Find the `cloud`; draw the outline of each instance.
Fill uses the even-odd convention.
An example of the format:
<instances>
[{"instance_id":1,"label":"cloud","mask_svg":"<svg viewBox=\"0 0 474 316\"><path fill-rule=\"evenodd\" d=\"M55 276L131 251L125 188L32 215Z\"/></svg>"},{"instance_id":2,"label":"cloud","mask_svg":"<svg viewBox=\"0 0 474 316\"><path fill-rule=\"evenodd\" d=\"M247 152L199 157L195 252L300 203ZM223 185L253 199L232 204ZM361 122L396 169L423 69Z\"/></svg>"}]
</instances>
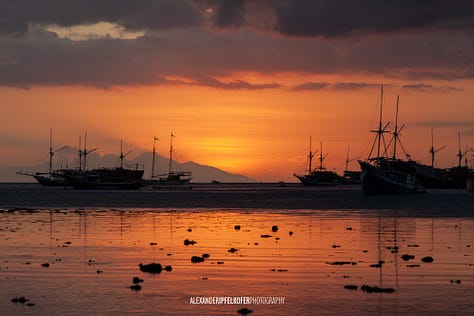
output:
<instances>
[{"instance_id":1,"label":"cloud","mask_svg":"<svg viewBox=\"0 0 474 316\"><path fill-rule=\"evenodd\" d=\"M370 83L350 82L338 82L333 85L333 88L337 90L356 90L368 88L379 87L382 85L379 83Z\"/></svg>"},{"instance_id":2,"label":"cloud","mask_svg":"<svg viewBox=\"0 0 474 316\"><path fill-rule=\"evenodd\" d=\"M312 37L317 36L327 38L334 38L365 34L381 34L399 31L416 30L425 28L432 29L472 29L474 25L474 3L468 0L448 1L439 0L427 1L412 1L408 0L396 1L362 0L293 0L286 1L277 8L277 17L276 30L286 35L301 37Z\"/></svg>"},{"instance_id":3,"label":"cloud","mask_svg":"<svg viewBox=\"0 0 474 316\"><path fill-rule=\"evenodd\" d=\"M425 84L419 83L417 84L411 84L403 85L402 88L405 89L409 90L428 91L443 91L447 92L450 91L454 92L458 91L462 91L464 90L456 87L448 86L439 86L437 87L430 84Z\"/></svg>"},{"instance_id":4,"label":"cloud","mask_svg":"<svg viewBox=\"0 0 474 316\"><path fill-rule=\"evenodd\" d=\"M202 24L204 17L198 1L174 0L103 0L99 1L93 0L44 0L40 1L32 0L0 0L0 34L8 36L23 36L30 31L31 26L40 25L48 25L69 26L89 24L94 24L100 22L107 22L117 24L131 30L159 30L194 26Z\"/></svg>"},{"instance_id":5,"label":"cloud","mask_svg":"<svg viewBox=\"0 0 474 316\"><path fill-rule=\"evenodd\" d=\"M170 84L174 82L163 78L176 77L186 78L185 82L193 82L222 89L259 89L278 88L281 84L273 82L257 85L243 81L221 82L215 78L232 77L234 73L251 72L266 74L289 72L319 75L335 74L375 75L390 78L415 80L422 82L426 79L451 80L474 78L474 42L470 33L450 31L456 28L471 28L463 16L471 14L469 2L449 0L447 5L437 1L410 6L411 1L379 2L372 8L367 0L353 2L336 0L336 4L347 5L345 10L334 11L332 1L270 1L156 0L108 0L100 1L46 0L42 1L24 0L10 1L0 0L0 86L28 87L35 85L80 85L100 87L128 85ZM349 28L360 34L379 32L375 24L371 28L355 14L364 8L374 14L388 6L417 13L422 9L432 13L442 7L447 9L447 17L431 18L412 33L391 31L385 36L367 36L349 37ZM118 36L85 36L79 41L46 30L54 30L51 25L64 26L107 23L111 27L116 25L124 32L140 30L140 35L129 38ZM316 32L311 24L306 27L308 36L297 36L284 29L275 28L285 17L288 29L290 20L300 21L304 26L304 20L325 13L333 15L335 25L324 26ZM346 30L338 30L337 17L354 6ZM296 91L326 88L323 84L309 82L290 88ZM364 85L343 83L331 85L335 89L361 89ZM429 25L440 28L443 20L443 30L437 32L423 31ZM465 10L463 14L455 12L453 2ZM445 23L456 19L462 23L448 27ZM328 31L340 34L336 40ZM445 86L446 91L457 89ZM398 28L405 30L412 26L405 26ZM406 89L423 88L413 86Z\"/></svg>"},{"instance_id":6,"label":"cloud","mask_svg":"<svg viewBox=\"0 0 474 316\"><path fill-rule=\"evenodd\" d=\"M300 84L291 88L294 91L315 90L321 90L327 87L329 84L325 82L305 82L307 83Z\"/></svg>"},{"instance_id":7,"label":"cloud","mask_svg":"<svg viewBox=\"0 0 474 316\"><path fill-rule=\"evenodd\" d=\"M204 78L198 81L197 84L216 88L221 89L229 90L240 89L251 90L272 89L279 88L282 86L276 83L254 84L249 83L245 81L240 80L228 82L224 82L216 79L208 77L209 78Z\"/></svg>"}]
</instances>

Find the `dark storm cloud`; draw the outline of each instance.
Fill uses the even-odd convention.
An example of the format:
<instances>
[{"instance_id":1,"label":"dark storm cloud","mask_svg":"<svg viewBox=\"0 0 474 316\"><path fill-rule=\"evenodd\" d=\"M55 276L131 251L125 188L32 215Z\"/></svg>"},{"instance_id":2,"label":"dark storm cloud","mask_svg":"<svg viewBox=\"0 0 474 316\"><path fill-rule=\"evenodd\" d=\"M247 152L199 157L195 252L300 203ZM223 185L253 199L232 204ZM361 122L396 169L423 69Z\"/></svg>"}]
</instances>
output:
<instances>
[{"instance_id":1,"label":"dark storm cloud","mask_svg":"<svg viewBox=\"0 0 474 316\"><path fill-rule=\"evenodd\" d=\"M276 30L284 34L292 36L311 37L316 36L329 38L350 36L356 34L385 33L403 30L411 30L425 28L439 29L452 28L457 28L461 29L468 28L472 29L474 25L474 2L470 0L454 0L450 1L440 0L423 0L419 1L407 0L390 1L370 0L289 0L277 7L277 15Z\"/></svg>"},{"instance_id":2,"label":"dark storm cloud","mask_svg":"<svg viewBox=\"0 0 474 316\"><path fill-rule=\"evenodd\" d=\"M200 9L193 1L157 0L77 0L0 0L0 34L11 36L21 36L28 32L32 25L49 25L70 26L103 22L115 23L131 30L147 30L194 26L200 24L202 16Z\"/></svg>"},{"instance_id":3,"label":"dark storm cloud","mask_svg":"<svg viewBox=\"0 0 474 316\"><path fill-rule=\"evenodd\" d=\"M245 4L245 0L222 0L217 2L217 7L216 11L215 24L220 27L236 26L240 26L244 24L244 18L245 10L244 6Z\"/></svg>"},{"instance_id":4,"label":"dark storm cloud","mask_svg":"<svg viewBox=\"0 0 474 316\"><path fill-rule=\"evenodd\" d=\"M393 32L386 36L360 36L356 38L320 39L341 34L378 32L382 30L396 31L397 27L378 27L378 18L370 22L356 15L363 8L369 12L362 13L368 20L368 15L391 6L406 15L419 13L422 7L428 14L417 28L446 26L456 19L460 23L449 27L471 27L464 17L472 15L471 4L461 1L448 1L444 4L438 1L331 1L237 0L233 1L199 0L101 0L18 0L14 1L0 0L0 86L28 87L34 85L85 85L103 87L118 85L140 85L181 83L166 78L183 77L188 82L223 89L267 89L281 87L275 82L256 84L244 81L223 82L217 79L241 72L254 72L268 74L287 72L300 72L320 75L346 73L365 75L377 74L391 78L416 80L422 83L424 79L454 80L474 77L474 43L472 32L453 31L449 28L436 32ZM72 26L99 22L111 22L130 30L145 30L144 35L134 39L124 39L99 36L85 40L73 41L45 30L48 25ZM293 90L342 89L357 89L366 87L364 83L336 83L326 87L324 83L310 82L289 88ZM331 20L332 25L312 25L307 22L315 18L314 13ZM401 15L398 28L405 30L415 25ZM293 20L301 26L307 24L306 31L289 31ZM274 36L275 24L279 31L300 37ZM343 5L346 10L336 10L335 4ZM463 8L463 13L456 13L455 6ZM339 23L347 23L346 27L341 29ZM448 11L440 13L441 7Z\"/></svg>"}]
</instances>

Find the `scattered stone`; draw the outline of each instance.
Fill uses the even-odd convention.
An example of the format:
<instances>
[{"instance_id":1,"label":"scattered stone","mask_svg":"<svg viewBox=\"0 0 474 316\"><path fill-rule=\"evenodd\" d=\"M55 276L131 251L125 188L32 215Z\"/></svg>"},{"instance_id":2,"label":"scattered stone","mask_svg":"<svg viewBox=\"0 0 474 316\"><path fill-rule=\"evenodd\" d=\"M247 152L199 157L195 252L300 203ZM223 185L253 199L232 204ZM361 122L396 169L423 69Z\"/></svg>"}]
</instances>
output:
<instances>
[{"instance_id":1,"label":"scattered stone","mask_svg":"<svg viewBox=\"0 0 474 316\"><path fill-rule=\"evenodd\" d=\"M327 262L327 264L334 265L355 265L358 263L351 261L335 261L333 262Z\"/></svg>"},{"instance_id":2,"label":"scattered stone","mask_svg":"<svg viewBox=\"0 0 474 316\"><path fill-rule=\"evenodd\" d=\"M344 275L343 278L346 279L351 277L347 275Z\"/></svg>"},{"instance_id":3,"label":"scattered stone","mask_svg":"<svg viewBox=\"0 0 474 316\"><path fill-rule=\"evenodd\" d=\"M361 286L361 290L368 293L393 293L396 291L392 288L381 288L376 286L372 286L365 285Z\"/></svg>"},{"instance_id":4,"label":"scattered stone","mask_svg":"<svg viewBox=\"0 0 474 316\"><path fill-rule=\"evenodd\" d=\"M344 288L346 289L353 290L357 290L358 288L358 286L356 285L345 285Z\"/></svg>"},{"instance_id":5,"label":"scattered stone","mask_svg":"<svg viewBox=\"0 0 474 316\"><path fill-rule=\"evenodd\" d=\"M378 260L380 261L376 264L371 264L370 267L379 268L383 267L382 266L385 262L382 260Z\"/></svg>"},{"instance_id":6,"label":"scattered stone","mask_svg":"<svg viewBox=\"0 0 474 316\"><path fill-rule=\"evenodd\" d=\"M260 238L271 238L272 236L273 235L264 234L260 236L262 237Z\"/></svg>"},{"instance_id":7,"label":"scattered stone","mask_svg":"<svg viewBox=\"0 0 474 316\"><path fill-rule=\"evenodd\" d=\"M44 263L40 265L43 267L47 267L46 268L50 266L50 264L48 263Z\"/></svg>"},{"instance_id":8,"label":"scattered stone","mask_svg":"<svg viewBox=\"0 0 474 316\"><path fill-rule=\"evenodd\" d=\"M103 273L103 270L97 270L96 273L98 274Z\"/></svg>"},{"instance_id":9,"label":"scattered stone","mask_svg":"<svg viewBox=\"0 0 474 316\"><path fill-rule=\"evenodd\" d=\"M363 250L363 253L368 253L368 250Z\"/></svg>"},{"instance_id":10,"label":"scattered stone","mask_svg":"<svg viewBox=\"0 0 474 316\"><path fill-rule=\"evenodd\" d=\"M138 277L134 277L132 280L133 283L136 284L143 282L144 282L144 280Z\"/></svg>"},{"instance_id":11,"label":"scattered stone","mask_svg":"<svg viewBox=\"0 0 474 316\"><path fill-rule=\"evenodd\" d=\"M454 283L459 284L461 283L461 280L450 280L450 283Z\"/></svg>"},{"instance_id":12,"label":"scattered stone","mask_svg":"<svg viewBox=\"0 0 474 316\"><path fill-rule=\"evenodd\" d=\"M202 257L196 256L192 256L191 258L191 262L193 263L197 263L205 261L204 260L204 258Z\"/></svg>"},{"instance_id":13,"label":"scattered stone","mask_svg":"<svg viewBox=\"0 0 474 316\"><path fill-rule=\"evenodd\" d=\"M217 263L218 265L223 264L225 263L222 261L218 261Z\"/></svg>"},{"instance_id":14,"label":"scattered stone","mask_svg":"<svg viewBox=\"0 0 474 316\"><path fill-rule=\"evenodd\" d=\"M409 264L411 265L406 265L406 266L411 268L414 267L420 267L420 265L418 264Z\"/></svg>"},{"instance_id":15,"label":"scattered stone","mask_svg":"<svg viewBox=\"0 0 474 316\"><path fill-rule=\"evenodd\" d=\"M334 248L339 248L342 246L340 245L335 244L330 247Z\"/></svg>"},{"instance_id":16,"label":"scattered stone","mask_svg":"<svg viewBox=\"0 0 474 316\"><path fill-rule=\"evenodd\" d=\"M407 247L419 247L419 245L417 244L411 244L407 245Z\"/></svg>"},{"instance_id":17,"label":"scattered stone","mask_svg":"<svg viewBox=\"0 0 474 316\"><path fill-rule=\"evenodd\" d=\"M73 243L71 241L67 241L63 244L70 245Z\"/></svg>"},{"instance_id":18,"label":"scattered stone","mask_svg":"<svg viewBox=\"0 0 474 316\"><path fill-rule=\"evenodd\" d=\"M152 263L144 265L141 263L139 264L140 270L140 271L144 272L153 273L161 273L161 272L163 269L161 264L157 263Z\"/></svg>"},{"instance_id":19,"label":"scattered stone","mask_svg":"<svg viewBox=\"0 0 474 316\"><path fill-rule=\"evenodd\" d=\"M210 257L210 255L206 253L201 255L203 256L202 257L206 259Z\"/></svg>"},{"instance_id":20,"label":"scattered stone","mask_svg":"<svg viewBox=\"0 0 474 316\"><path fill-rule=\"evenodd\" d=\"M290 236L294 234L293 231L289 231L289 234Z\"/></svg>"},{"instance_id":21,"label":"scattered stone","mask_svg":"<svg viewBox=\"0 0 474 316\"><path fill-rule=\"evenodd\" d=\"M244 315L246 315L253 312L254 311L246 308L242 308L238 310L237 309L237 313Z\"/></svg>"},{"instance_id":22,"label":"scattered stone","mask_svg":"<svg viewBox=\"0 0 474 316\"><path fill-rule=\"evenodd\" d=\"M430 263L434 261L434 259L430 256L426 256L428 257L424 257L420 260L425 263Z\"/></svg>"},{"instance_id":23,"label":"scattered stone","mask_svg":"<svg viewBox=\"0 0 474 316\"><path fill-rule=\"evenodd\" d=\"M273 225L272 228L272 232L277 232L278 230L278 226L277 225Z\"/></svg>"},{"instance_id":24,"label":"scattered stone","mask_svg":"<svg viewBox=\"0 0 474 316\"><path fill-rule=\"evenodd\" d=\"M142 287L138 284L134 284L136 285L133 285L129 287L131 290L138 291L142 289Z\"/></svg>"},{"instance_id":25,"label":"scattered stone","mask_svg":"<svg viewBox=\"0 0 474 316\"><path fill-rule=\"evenodd\" d=\"M187 239L186 240L185 238L184 243L185 246L192 245L196 244L196 241Z\"/></svg>"},{"instance_id":26,"label":"scattered stone","mask_svg":"<svg viewBox=\"0 0 474 316\"><path fill-rule=\"evenodd\" d=\"M234 253L238 251L239 250L235 248L231 248L227 251L233 253Z\"/></svg>"},{"instance_id":27,"label":"scattered stone","mask_svg":"<svg viewBox=\"0 0 474 316\"><path fill-rule=\"evenodd\" d=\"M236 230L240 230L241 228L241 226L239 225L235 225L234 228Z\"/></svg>"},{"instance_id":28,"label":"scattered stone","mask_svg":"<svg viewBox=\"0 0 474 316\"><path fill-rule=\"evenodd\" d=\"M165 266L164 270L168 272L171 272L172 270L172 266L168 265L166 266Z\"/></svg>"},{"instance_id":29,"label":"scattered stone","mask_svg":"<svg viewBox=\"0 0 474 316\"><path fill-rule=\"evenodd\" d=\"M151 242L150 244L151 246L155 246L158 244L155 242Z\"/></svg>"},{"instance_id":30,"label":"scattered stone","mask_svg":"<svg viewBox=\"0 0 474 316\"><path fill-rule=\"evenodd\" d=\"M411 259L415 259L415 256L413 255L405 254L400 257L405 261L407 261Z\"/></svg>"},{"instance_id":31,"label":"scattered stone","mask_svg":"<svg viewBox=\"0 0 474 316\"><path fill-rule=\"evenodd\" d=\"M345 229L351 231L353 228L352 227L348 227Z\"/></svg>"},{"instance_id":32,"label":"scattered stone","mask_svg":"<svg viewBox=\"0 0 474 316\"><path fill-rule=\"evenodd\" d=\"M30 300L26 298L22 296L23 297L16 297L10 300L14 303L24 304L28 301Z\"/></svg>"},{"instance_id":33,"label":"scattered stone","mask_svg":"<svg viewBox=\"0 0 474 316\"><path fill-rule=\"evenodd\" d=\"M189 232L192 232L192 229L190 228L186 230Z\"/></svg>"}]
</instances>

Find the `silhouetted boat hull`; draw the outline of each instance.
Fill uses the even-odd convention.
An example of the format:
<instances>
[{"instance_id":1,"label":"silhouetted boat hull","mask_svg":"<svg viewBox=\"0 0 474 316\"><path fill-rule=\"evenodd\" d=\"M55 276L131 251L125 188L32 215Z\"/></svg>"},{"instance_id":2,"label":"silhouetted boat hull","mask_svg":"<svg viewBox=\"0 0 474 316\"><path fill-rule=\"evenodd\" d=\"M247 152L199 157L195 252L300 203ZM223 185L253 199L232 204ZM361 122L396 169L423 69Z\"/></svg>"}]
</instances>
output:
<instances>
[{"instance_id":1,"label":"silhouetted boat hull","mask_svg":"<svg viewBox=\"0 0 474 316\"><path fill-rule=\"evenodd\" d=\"M472 192L474 192L474 169L473 169L469 171L468 177L466 181L466 187L467 191Z\"/></svg>"},{"instance_id":2,"label":"silhouetted boat hull","mask_svg":"<svg viewBox=\"0 0 474 316\"><path fill-rule=\"evenodd\" d=\"M114 189L133 190L141 188L143 186L142 177L144 171L139 169L134 170L121 168L104 168L100 169L96 169L89 171L77 171L66 173L66 181L75 189Z\"/></svg>"},{"instance_id":3,"label":"silhouetted boat hull","mask_svg":"<svg viewBox=\"0 0 474 316\"><path fill-rule=\"evenodd\" d=\"M325 171L317 170L309 174L303 175L299 175L295 174L295 178L296 176L304 186L336 186L340 184L340 179L338 175L334 172L330 171Z\"/></svg>"},{"instance_id":4,"label":"silhouetted boat hull","mask_svg":"<svg viewBox=\"0 0 474 316\"><path fill-rule=\"evenodd\" d=\"M37 174L32 175L35 180L43 186L54 187L52 186L63 187L69 186L69 184L64 177L64 173L56 173L44 175L43 174L35 173Z\"/></svg>"},{"instance_id":5,"label":"silhouetted boat hull","mask_svg":"<svg viewBox=\"0 0 474 316\"><path fill-rule=\"evenodd\" d=\"M406 172L395 169L382 168L378 166L374 166L367 162L359 161L362 170L361 179L361 185L365 194L400 194L415 193L419 188L416 182L416 177L414 174L410 174Z\"/></svg>"}]
</instances>

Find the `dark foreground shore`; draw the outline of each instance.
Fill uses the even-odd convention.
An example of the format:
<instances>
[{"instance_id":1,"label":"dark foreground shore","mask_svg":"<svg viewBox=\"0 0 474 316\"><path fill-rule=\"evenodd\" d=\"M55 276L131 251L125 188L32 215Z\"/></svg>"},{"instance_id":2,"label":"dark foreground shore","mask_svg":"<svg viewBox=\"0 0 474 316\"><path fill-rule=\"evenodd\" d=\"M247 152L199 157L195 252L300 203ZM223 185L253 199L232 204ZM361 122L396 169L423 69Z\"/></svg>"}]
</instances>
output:
<instances>
[{"instance_id":1,"label":"dark foreground shore","mask_svg":"<svg viewBox=\"0 0 474 316\"><path fill-rule=\"evenodd\" d=\"M287 184L283 186L279 184L194 184L192 189L157 190L147 189L132 191L99 191L41 187L37 184L5 184L0 184L0 208L4 209L15 208L151 208L155 209L224 208L265 209L305 209L372 210L376 209L387 210L413 211L418 215L469 216L474 214L474 194L461 190L431 190L426 193L407 195L391 195L369 196L365 195L359 186L321 187L305 187L298 184Z\"/></svg>"}]
</instances>

